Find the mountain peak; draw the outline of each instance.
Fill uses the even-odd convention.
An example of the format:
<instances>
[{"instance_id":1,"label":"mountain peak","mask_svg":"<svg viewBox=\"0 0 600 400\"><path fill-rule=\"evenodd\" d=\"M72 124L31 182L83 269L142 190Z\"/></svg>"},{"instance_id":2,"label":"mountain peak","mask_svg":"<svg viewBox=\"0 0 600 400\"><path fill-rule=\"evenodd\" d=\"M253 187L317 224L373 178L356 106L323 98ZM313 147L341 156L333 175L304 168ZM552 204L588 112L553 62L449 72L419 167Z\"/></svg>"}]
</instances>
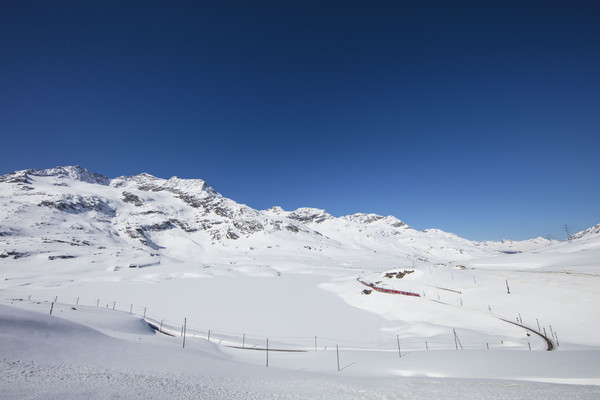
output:
<instances>
[{"instance_id":1,"label":"mountain peak","mask_svg":"<svg viewBox=\"0 0 600 400\"><path fill-rule=\"evenodd\" d=\"M356 214L347 215L343 217L343 218L353 222L356 222L364 224L369 224L383 219L384 217L380 215L376 214L366 213L354 213Z\"/></svg>"},{"instance_id":2,"label":"mountain peak","mask_svg":"<svg viewBox=\"0 0 600 400\"><path fill-rule=\"evenodd\" d=\"M289 214L289 218L305 223L309 223L313 222L316 223L321 223L334 217L322 209L313 208L307 207L303 207L293 211Z\"/></svg>"},{"instance_id":3,"label":"mountain peak","mask_svg":"<svg viewBox=\"0 0 600 400\"><path fill-rule=\"evenodd\" d=\"M202 179L184 179L174 176L169 179L163 183L162 187L166 190L177 190L185 192L191 194L208 194L213 197L221 197L221 195L217 192Z\"/></svg>"},{"instance_id":4,"label":"mountain peak","mask_svg":"<svg viewBox=\"0 0 600 400\"><path fill-rule=\"evenodd\" d=\"M200 195L204 196L208 195L215 198L222 196L211 187L202 179L184 179L174 176L167 180L159 178L147 173L143 173L133 176L124 176L116 178L112 180L112 186L119 187L131 184L137 185L140 189L148 191L161 191L180 192L192 195Z\"/></svg>"},{"instance_id":5,"label":"mountain peak","mask_svg":"<svg viewBox=\"0 0 600 400\"><path fill-rule=\"evenodd\" d=\"M410 228L407 224L395 217L391 215L385 217L377 214L369 213L357 213L341 217L347 220L353 222L357 222L363 224L370 224L378 222L382 221L381 222L394 228Z\"/></svg>"},{"instance_id":6,"label":"mountain peak","mask_svg":"<svg viewBox=\"0 0 600 400\"><path fill-rule=\"evenodd\" d=\"M46 177L55 177L63 179L71 179L79 181L107 186L110 182L109 178L100 174L90 172L79 164L74 166L59 166L48 169L31 169L14 172L4 176L13 176L13 178L20 177L21 180L28 181L29 176Z\"/></svg>"},{"instance_id":7,"label":"mountain peak","mask_svg":"<svg viewBox=\"0 0 600 400\"><path fill-rule=\"evenodd\" d=\"M266 212L278 215L285 212L283 208L279 206L274 206L266 210L263 210Z\"/></svg>"}]
</instances>

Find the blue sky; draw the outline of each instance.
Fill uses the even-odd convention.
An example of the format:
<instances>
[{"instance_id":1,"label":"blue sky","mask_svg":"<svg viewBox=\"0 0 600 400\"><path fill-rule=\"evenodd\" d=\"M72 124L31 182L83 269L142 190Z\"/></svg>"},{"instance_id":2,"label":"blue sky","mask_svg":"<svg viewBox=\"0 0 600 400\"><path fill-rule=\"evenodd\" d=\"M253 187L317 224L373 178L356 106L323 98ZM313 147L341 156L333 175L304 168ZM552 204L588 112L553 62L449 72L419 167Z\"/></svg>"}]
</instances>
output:
<instances>
[{"instance_id":1,"label":"blue sky","mask_svg":"<svg viewBox=\"0 0 600 400\"><path fill-rule=\"evenodd\" d=\"M337 216L359 212L394 215L417 229L438 228L475 240L547 236L564 239L564 223L576 232L600 222L600 187L598 155L600 151L600 4L595 2L525 2L279 1L3 1L0 5L0 128L2 148L0 174L22 169L78 164L109 177L147 172L162 177L202 178L223 195L261 210L276 205L289 210L304 206L323 208Z\"/></svg>"}]
</instances>

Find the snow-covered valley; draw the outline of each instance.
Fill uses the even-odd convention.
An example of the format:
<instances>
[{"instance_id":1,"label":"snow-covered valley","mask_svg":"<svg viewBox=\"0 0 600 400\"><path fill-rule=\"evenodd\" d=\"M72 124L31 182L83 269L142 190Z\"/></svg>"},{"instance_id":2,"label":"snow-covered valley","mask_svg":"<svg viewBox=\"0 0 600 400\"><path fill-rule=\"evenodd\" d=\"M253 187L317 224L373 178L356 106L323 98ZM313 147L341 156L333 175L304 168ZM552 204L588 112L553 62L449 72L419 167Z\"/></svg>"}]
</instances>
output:
<instances>
[{"instance_id":1,"label":"snow-covered valley","mask_svg":"<svg viewBox=\"0 0 600 400\"><path fill-rule=\"evenodd\" d=\"M598 398L600 391L600 315L596 309L600 301L600 229L597 225L561 243L540 238L525 241L473 242L434 228L418 232L392 216L365 214L335 217L313 208L256 210L226 198L200 180L160 179L146 174L110 179L78 167L60 167L49 170L20 171L0 177L0 347L2 355L2 386L9 398L113 398L157 398L165 396L215 398L478 398ZM149 323L174 336L157 333Z\"/></svg>"}]
</instances>

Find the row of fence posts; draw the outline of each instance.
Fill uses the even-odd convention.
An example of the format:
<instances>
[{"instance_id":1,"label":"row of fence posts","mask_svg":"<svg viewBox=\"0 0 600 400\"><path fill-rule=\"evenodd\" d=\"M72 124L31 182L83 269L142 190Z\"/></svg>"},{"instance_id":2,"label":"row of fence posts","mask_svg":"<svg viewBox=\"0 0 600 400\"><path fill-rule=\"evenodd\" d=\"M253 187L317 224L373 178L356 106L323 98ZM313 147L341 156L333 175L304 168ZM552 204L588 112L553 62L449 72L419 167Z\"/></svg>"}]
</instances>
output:
<instances>
[{"instance_id":1,"label":"row of fence posts","mask_svg":"<svg viewBox=\"0 0 600 400\"><path fill-rule=\"evenodd\" d=\"M550 332L552 339L556 344L557 347L561 345L558 339L557 332L553 330L551 325L549 325ZM536 321L538 329L537 332L548 338L547 332L545 327L541 327L538 319L536 317ZM516 318L516 321L523 325L523 320L520 312L518 315ZM511 294L509 284L507 280L505 280L507 294ZM464 304L462 298L461 296L459 299L461 308ZM439 293L439 289L437 292L437 297L438 301L441 301ZM491 305L488 305L488 309L489 313L492 313ZM423 297L427 297L425 292L423 289ZM528 343L529 348L531 351L531 345L532 344ZM473 275L474 282L476 283L475 275ZM486 344L489 351L489 345L487 342ZM533 331L533 329L525 327L525 328ZM449 304L448 302L444 304Z\"/></svg>"},{"instance_id":2,"label":"row of fence posts","mask_svg":"<svg viewBox=\"0 0 600 400\"><path fill-rule=\"evenodd\" d=\"M187 318L184 318L184 322L182 326L181 332L182 340L182 348L185 348L187 327ZM463 346L459 339L455 329L453 327L453 336L454 336L456 351L460 347L461 350L463 350ZM336 351L337 369L339 373L342 369L340 366L340 356L339 345L336 345ZM265 349L266 359L266 367L269 367L269 338L266 338L266 345ZM402 354L400 340L399 335L395 335L397 336L397 345L399 358L402 358ZM242 349L245 349L245 333L242 336ZM212 332L208 329L207 336L207 341L210 341L210 334ZM314 337L315 341L315 353L317 350L317 336ZM426 350L429 351L428 341L425 341ZM489 345L490 344L486 343L487 348L489 351ZM532 350L530 345L528 342L529 350ZM326 351L327 347L323 350ZM162 320L161 322L161 328L162 326Z\"/></svg>"},{"instance_id":3,"label":"row of fence posts","mask_svg":"<svg viewBox=\"0 0 600 400\"><path fill-rule=\"evenodd\" d=\"M186 317L182 326L181 333L182 339L182 347L185 349L187 328L187 317ZM453 327L453 334L456 350L460 349L464 349L455 329ZM266 366L269 367L269 340L267 337L266 342ZM550 330L553 340L559 345L557 334L550 325ZM401 345L399 335L397 335L397 340L398 354L400 359L402 356ZM338 371L341 371L339 361L339 345L336 345L336 355ZM539 333L543 330L545 336L547 337L546 328L540 326L538 318L536 318ZM50 307L50 315L52 315L54 305L58 300L58 296L56 296ZM316 352L318 348L318 337L314 336L314 348ZM242 349L245 349L245 344L246 334L243 334L242 339ZM211 334L211 330L207 330L207 340L210 341ZM522 323L522 318L520 313L518 313L517 322ZM133 304L130 304L129 314L133 314ZM144 306L143 318L146 318L147 308ZM162 331L164 318L160 323L159 331ZM429 350L429 346L428 341L425 341L425 347L428 352ZM112 309L115 310L116 305L116 301L113 301ZM80 298L76 297L76 305L78 305ZM531 352L531 343L528 341L528 347ZM99 308L100 299L98 299L96 305ZM486 343L487 350L490 350L489 343ZM29 295L28 300L31 301L31 295ZM492 308L488 306L490 313ZM107 303L107 308L110 306ZM327 347L323 348L326 350Z\"/></svg>"},{"instance_id":4,"label":"row of fence posts","mask_svg":"<svg viewBox=\"0 0 600 400\"><path fill-rule=\"evenodd\" d=\"M455 350L464 350L464 348L457 333L455 328L453 328L453 337L455 345ZM182 327L181 334L183 337L183 348L185 348L185 342L186 338L185 336L186 330L187 318L184 318L184 324ZM266 365L268 368L269 360L269 340L267 337L265 350L266 352ZM399 335L395 335L397 336L397 345L399 358L402 358L402 353ZM339 363L339 345L336 345L336 353L338 365L338 371L340 370ZM316 335L314 338L314 348L315 352L318 351L318 347L317 342L318 337ZM242 336L242 349L245 349L245 339L246 335L244 333ZM207 340L210 341L211 331L212 330L208 330L207 335ZM429 346L428 341L425 341L425 347L428 352L429 350ZM532 350L530 341L527 343L530 351ZM486 349L490 351L489 342L486 345ZM552 337L558 342L557 335ZM327 347L323 348L326 352ZM162 328L162 320L161 322L161 330Z\"/></svg>"}]
</instances>

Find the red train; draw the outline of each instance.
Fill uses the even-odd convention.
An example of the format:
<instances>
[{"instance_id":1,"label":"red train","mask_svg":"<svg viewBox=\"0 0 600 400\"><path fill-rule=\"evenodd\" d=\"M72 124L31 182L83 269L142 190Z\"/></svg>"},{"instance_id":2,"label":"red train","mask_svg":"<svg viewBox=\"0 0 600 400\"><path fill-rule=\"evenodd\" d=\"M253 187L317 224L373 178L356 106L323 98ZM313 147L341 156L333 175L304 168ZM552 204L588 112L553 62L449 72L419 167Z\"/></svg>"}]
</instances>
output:
<instances>
[{"instance_id":1,"label":"red train","mask_svg":"<svg viewBox=\"0 0 600 400\"><path fill-rule=\"evenodd\" d=\"M361 280L362 279L358 278L356 279L362 284L371 288L376 291L386 293L394 294L398 294L408 296L421 297L419 294L411 292L402 291L390 289L381 288L377 287L373 284L370 284Z\"/></svg>"}]
</instances>

